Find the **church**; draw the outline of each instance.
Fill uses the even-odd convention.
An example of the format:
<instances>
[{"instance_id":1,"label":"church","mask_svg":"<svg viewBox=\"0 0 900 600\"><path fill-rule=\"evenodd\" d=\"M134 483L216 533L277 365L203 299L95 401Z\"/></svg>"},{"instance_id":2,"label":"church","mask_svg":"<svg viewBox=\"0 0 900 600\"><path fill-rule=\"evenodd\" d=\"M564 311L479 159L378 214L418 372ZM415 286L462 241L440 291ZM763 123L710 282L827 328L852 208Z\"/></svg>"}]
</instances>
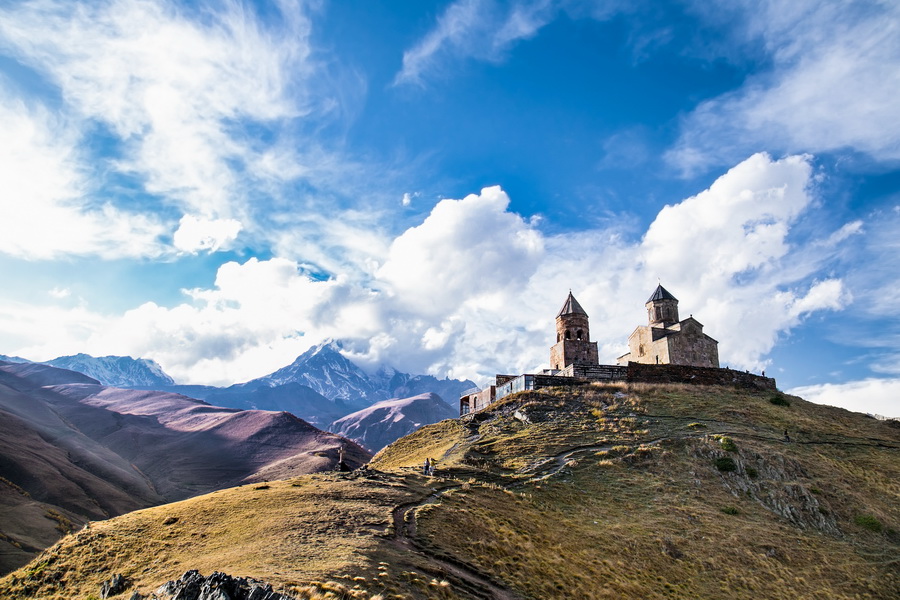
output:
<instances>
[{"instance_id":1,"label":"church","mask_svg":"<svg viewBox=\"0 0 900 600\"><path fill-rule=\"evenodd\" d=\"M617 365L626 365L630 362L649 364L667 364L719 368L718 341L703 333L703 325L691 316L679 321L678 300L668 291L659 284L645 304L647 311L649 324L637 327L629 338L629 352L617 358Z\"/></svg>"},{"instance_id":2,"label":"church","mask_svg":"<svg viewBox=\"0 0 900 600\"><path fill-rule=\"evenodd\" d=\"M718 341L703 333L703 325L692 316L679 320L678 300L660 284L645 304L649 324L638 326L629 338L629 352L619 357L616 365L600 365L597 342L591 340L588 314L570 291L555 320L556 342L550 349L550 368L536 373L517 375L496 375L494 384L468 391L460 397L460 415L481 410L492 403L513 393L550 387L581 385L586 382L653 381L657 372L670 380L718 383L738 383L775 390L775 380L725 370L713 375L709 369L719 371ZM671 365L667 369L642 365Z\"/></svg>"}]
</instances>

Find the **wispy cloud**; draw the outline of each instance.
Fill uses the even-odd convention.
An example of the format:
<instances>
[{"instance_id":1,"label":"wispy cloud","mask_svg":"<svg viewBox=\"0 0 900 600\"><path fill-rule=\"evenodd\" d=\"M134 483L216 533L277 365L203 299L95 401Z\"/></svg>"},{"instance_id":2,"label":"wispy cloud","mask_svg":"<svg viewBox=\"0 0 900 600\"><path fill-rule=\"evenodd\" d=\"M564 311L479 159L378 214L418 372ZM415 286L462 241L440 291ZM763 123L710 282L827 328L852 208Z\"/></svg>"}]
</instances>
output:
<instances>
[{"instance_id":1,"label":"wispy cloud","mask_svg":"<svg viewBox=\"0 0 900 600\"><path fill-rule=\"evenodd\" d=\"M772 63L771 68L750 77L738 90L701 103L683 120L681 137L666 158L686 173L730 163L738 157L763 148L775 152L827 152L849 148L881 160L900 160L900 107L894 90L900 89L900 35L900 4L889 2L807 2L743 2L732 8L733 35L747 43L759 43ZM699 14L718 18L721 13L706 3L697 3Z\"/></svg>"},{"instance_id":2,"label":"wispy cloud","mask_svg":"<svg viewBox=\"0 0 900 600\"><path fill-rule=\"evenodd\" d=\"M559 3L552 0L539 0L527 2L513 2L508 8L493 0L458 0L446 8L437 21L435 27L410 49L404 52L402 68L394 78L395 85L409 84L423 85L428 77L445 70L453 63L470 58L486 61L500 61L512 46L521 40L530 38L555 17Z\"/></svg>"},{"instance_id":3,"label":"wispy cloud","mask_svg":"<svg viewBox=\"0 0 900 600\"><path fill-rule=\"evenodd\" d=\"M0 252L25 259L49 259L69 254L84 255L95 254L110 258L161 255L165 250L161 237L165 232L164 225L157 218L123 210L109 203L85 200L96 192L83 169L84 158L79 148L79 134L65 119L54 115L40 106L29 107L20 99L6 93L0 88L0 186L0 206L4 215L0 219Z\"/></svg>"},{"instance_id":4,"label":"wispy cloud","mask_svg":"<svg viewBox=\"0 0 900 600\"><path fill-rule=\"evenodd\" d=\"M277 139L277 129L308 111L305 79L312 69L309 60L309 24L300 7L291 5L285 20L276 25L263 24L249 8L232 2L216 8L202 7L193 14L166 1L117 0L97 3L35 2L12 5L0 10L0 37L7 52L59 87L61 107L52 109L68 124L72 145L83 142L78 136L110 135L118 152L101 158L104 169L138 179L146 196L156 200L155 213L167 209L190 215L194 222L214 223L219 219L242 221L249 219L251 191L263 181L292 176L297 170L257 169L257 165L271 163L272 145L260 131L269 131L268 139ZM88 169L87 157L74 155L68 158L84 161L72 168ZM206 244L210 250L222 244Z\"/></svg>"}]
</instances>

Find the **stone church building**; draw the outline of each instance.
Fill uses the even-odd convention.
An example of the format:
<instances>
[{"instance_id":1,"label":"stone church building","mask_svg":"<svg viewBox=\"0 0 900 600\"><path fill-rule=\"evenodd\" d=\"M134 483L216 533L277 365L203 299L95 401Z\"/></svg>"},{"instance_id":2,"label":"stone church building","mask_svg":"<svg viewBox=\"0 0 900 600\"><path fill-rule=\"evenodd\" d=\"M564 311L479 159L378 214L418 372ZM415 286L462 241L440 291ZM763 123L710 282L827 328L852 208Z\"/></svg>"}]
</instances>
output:
<instances>
[{"instance_id":1,"label":"stone church building","mask_svg":"<svg viewBox=\"0 0 900 600\"><path fill-rule=\"evenodd\" d=\"M570 290L564 305L556 316L556 344L551 347L550 356L550 370L559 371L572 364L599 365L597 342L590 342L588 315L574 297Z\"/></svg>"},{"instance_id":2,"label":"stone church building","mask_svg":"<svg viewBox=\"0 0 900 600\"><path fill-rule=\"evenodd\" d=\"M629 353L617 358L617 364L626 365L630 362L649 364L667 364L719 368L717 341L703 333L703 325L691 316L684 320L679 320L678 300L660 284L646 303L649 324L637 327L629 338Z\"/></svg>"},{"instance_id":3,"label":"stone church building","mask_svg":"<svg viewBox=\"0 0 900 600\"><path fill-rule=\"evenodd\" d=\"M570 292L556 318L556 343L550 348L550 368L535 373L516 375L496 375L495 383L465 392L460 398L460 416L476 412L505 397L518 392L549 387L574 386L594 381L682 382L700 384L741 385L760 389L775 390L775 379L719 368L718 341L703 333L703 325L691 316L683 321L679 319L677 299L660 284L646 303L649 324L637 327L629 338L630 352L617 359L617 365L600 365L597 343L590 340L589 320L586 312Z\"/></svg>"}]
</instances>

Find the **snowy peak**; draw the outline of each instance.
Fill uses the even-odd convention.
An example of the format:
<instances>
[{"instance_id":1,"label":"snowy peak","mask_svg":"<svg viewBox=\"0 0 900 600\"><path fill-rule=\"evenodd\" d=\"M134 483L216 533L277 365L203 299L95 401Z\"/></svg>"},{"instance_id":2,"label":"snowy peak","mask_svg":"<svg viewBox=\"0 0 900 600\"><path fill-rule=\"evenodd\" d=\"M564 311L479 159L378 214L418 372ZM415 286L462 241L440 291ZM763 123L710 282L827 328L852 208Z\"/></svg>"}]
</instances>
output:
<instances>
[{"instance_id":1,"label":"snowy peak","mask_svg":"<svg viewBox=\"0 0 900 600\"><path fill-rule=\"evenodd\" d=\"M341 400L351 409L360 409L390 398L405 398L432 392L444 398L458 399L462 392L475 386L474 382L448 379L441 380L429 375L409 375L387 365L382 366L372 375L368 374L341 353L342 345L340 341L331 340L312 347L301 355L291 364L269 375L241 385L241 387L256 388L261 386L276 387L291 383L299 383L312 389L332 401Z\"/></svg>"},{"instance_id":2,"label":"snowy peak","mask_svg":"<svg viewBox=\"0 0 900 600\"><path fill-rule=\"evenodd\" d=\"M149 359L115 356L95 357L82 353L74 355L61 357L42 363L52 366L79 372L97 380L103 385L123 388L138 387L169 386L174 384L174 380L164 372L158 363Z\"/></svg>"},{"instance_id":3,"label":"snowy peak","mask_svg":"<svg viewBox=\"0 0 900 600\"><path fill-rule=\"evenodd\" d=\"M355 407L362 407L387 397L387 393L379 389L362 370L339 352L340 343L332 341L312 347L301 355L291 364L267 376L248 382L248 385L261 383L273 387L293 383L305 385L331 400L341 400Z\"/></svg>"}]
</instances>

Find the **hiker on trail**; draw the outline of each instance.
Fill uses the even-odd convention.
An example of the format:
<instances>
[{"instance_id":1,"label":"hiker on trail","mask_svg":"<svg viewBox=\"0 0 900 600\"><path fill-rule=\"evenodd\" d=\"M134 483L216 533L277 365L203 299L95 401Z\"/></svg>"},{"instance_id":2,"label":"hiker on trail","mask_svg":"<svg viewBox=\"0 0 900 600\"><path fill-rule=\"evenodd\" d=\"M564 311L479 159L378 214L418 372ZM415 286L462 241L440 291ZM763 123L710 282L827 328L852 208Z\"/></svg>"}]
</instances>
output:
<instances>
[{"instance_id":1,"label":"hiker on trail","mask_svg":"<svg viewBox=\"0 0 900 600\"><path fill-rule=\"evenodd\" d=\"M435 462L437 462L433 459L430 459L428 476L434 476L435 470Z\"/></svg>"},{"instance_id":2,"label":"hiker on trail","mask_svg":"<svg viewBox=\"0 0 900 600\"><path fill-rule=\"evenodd\" d=\"M784 438L786 442L790 442L790 436L789 438L788 430L785 430L784 433Z\"/></svg>"},{"instance_id":3,"label":"hiker on trail","mask_svg":"<svg viewBox=\"0 0 900 600\"><path fill-rule=\"evenodd\" d=\"M423 475L428 476L431 468L430 458L426 458L424 463L423 470Z\"/></svg>"}]
</instances>

